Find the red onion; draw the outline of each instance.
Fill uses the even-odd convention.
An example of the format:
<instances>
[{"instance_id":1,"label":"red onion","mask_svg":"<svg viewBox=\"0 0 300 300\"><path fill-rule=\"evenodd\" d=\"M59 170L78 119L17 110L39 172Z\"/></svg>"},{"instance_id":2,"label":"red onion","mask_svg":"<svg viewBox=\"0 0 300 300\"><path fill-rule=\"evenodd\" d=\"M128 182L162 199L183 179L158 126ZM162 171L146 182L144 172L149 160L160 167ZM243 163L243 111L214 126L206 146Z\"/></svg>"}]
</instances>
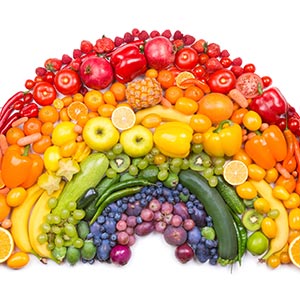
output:
<instances>
[{"instance_id":1,"label":"red onion","mask_svg":"<svg viewBox=\"0 0 300 300\"><path fill-rule=\"evenodd\" d=\"M110 253L110 258L113 263L118 265L122 266L127 264L131 257L131 250L128 246L124 245L117 245L113 247Z\"/></svg>"}]
</instances>

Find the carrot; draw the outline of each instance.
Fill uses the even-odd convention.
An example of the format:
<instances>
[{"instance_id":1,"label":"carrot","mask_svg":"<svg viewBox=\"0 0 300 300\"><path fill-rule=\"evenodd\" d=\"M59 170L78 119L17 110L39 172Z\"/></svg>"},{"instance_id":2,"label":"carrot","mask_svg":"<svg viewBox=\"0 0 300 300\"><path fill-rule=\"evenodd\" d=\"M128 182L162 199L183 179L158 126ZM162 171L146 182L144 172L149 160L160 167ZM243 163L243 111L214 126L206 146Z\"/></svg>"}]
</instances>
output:
<instances>
[{"instance_id":1,"label":"carrot","mask_svg":"<svg viewBox=\"0 0 300 300\"><path fill-rule=\"evenodd\" d=\"M7 195L10 190L8 187L3 187L5 188L0 189L0 194L5 195Z\"/></svg>"},{"instance_id":2,"label":"carrot","mask_svg":"<svg viewBox=\"0 0 300 300\"><path fill-rule=\"evenodd\" d=\"M248 107L249 103L245 96L237 89L235 88L231 90L230 91L228 94L229 97L236 103L241 107L244 108Z\"/></svg>"},{"instance_id":3,"label":"carrot","mask_svg":"<svg viewBox=\"0 0 300 300\"><path fill-rule=\"evenodd\" d=\"M14 127L19 127L19 126L24 124L29 118L27 117L22 117L13 122L11 126Z\"/></svg>"},{"instance_id":4,"label":"carrot","mask_svg":"<svg viewBox=\"0 0 300 300\"><path fill-rule=\"evenodd\" d=\"M2 227L6 229L10 229L12 225L12 224L11 220L6 218L6 219L3 220L1 224L1 228Z\"/></svg>"},{"instance_id":5,"label":"carrot","mask_svg":"<svg viewBox=\"0 0 300 300\"><path fill-rule=\"evenodd\" d=\"M173 106L171 102L167 99L165 97L161 97L161 102L159 102L163 105L161 106L168 107L169 108Z\"/></svg>"},{"instance_id":6,"label":"carrot","mask_svg":"<svg viewBox=\"0 0 300 300\"><path fill-rule=\"evenodd\" d=\"M81 126L77 124L74 126L74 132L80 134L81 134L83 129L82 126Z\"/></svg>"},{"instance_id":7,"label":"carrot","mask_svg":"<svg viewBox=\"0 0 300 300\"><path fill-rule=\"evenodd\" d=\"M294 135L291 130L287 129L285 131L284 129L284 134L287 144L287 150L288 148L287 154L282 164L284 168L286 168L290 160L293 158L294 154L295 146L294 139Z\"/></svg>"},{"instance_id":8,"label":"carrot","mask_svg":"<svg viewBox=\"0 0 300 300\"><path fill-rule=\"evenodd\" d=\"M275 167L279 174L280 173L284 178L288 179L292 176L285 167L282 167L284 166L280 163L276 163Z\"/></svg>"},{"instance_id":9,"label":"carrot","mask_svg":"<svg viewBox=\"0 0 300 300\"><path fill-rule=\"evenodd\" d=\"M20 146L25 146L31 144L40 140L42 136L43 135L39 132L35 133L33 133L29 135L23 137L18 140L17 143Z\"/></svg>"},{"instance_id":10,"label":"carrot","mask_svg":"<svg viewBox=\"0 0 300 300\"><path fill-rule=\"evenodd\" d=\"M8 142L7 144L6 136L4 134L0 134L0 150L3 155L6 151L8 147Z\"/></svg>"}]
</instances>

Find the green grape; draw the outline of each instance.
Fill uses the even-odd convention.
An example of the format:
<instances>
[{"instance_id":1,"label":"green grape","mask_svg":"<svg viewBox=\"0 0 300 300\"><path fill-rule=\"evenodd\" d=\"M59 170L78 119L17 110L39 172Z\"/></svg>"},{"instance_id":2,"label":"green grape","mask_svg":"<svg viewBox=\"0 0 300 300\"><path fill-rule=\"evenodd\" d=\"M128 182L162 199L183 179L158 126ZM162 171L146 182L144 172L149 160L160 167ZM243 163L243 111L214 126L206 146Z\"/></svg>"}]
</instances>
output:
<instances>
[{"instance_id":1,"label":"green grape","mask_svg":"<svg viewBox=\"0 0 300 300\"><path fill-rule=\"evenodd\" d=\"M49 198L48 202L48 206L50 209L54 209L57 205L58 202L57 199L58 198L52 197L50 198Z\"/></svg>"},{"instance_id":2,"label":"green grape","mask_svg":"<svg viewBox=\"0 0 300 300\"><path fill-rule=\"evenodd\" d=\"M42 233L37 236L37 241L41 244L43 244L47 242L48 240L48 235L46 233Z\"/></svg>"},{"instance_id":3,"label":"green grape","mask_svg":"<svg viewBox=\"0 0 300 300\"><path fill-rule=\"evenodd\" d=\"M218 166L220 165L214 167L214 174L217 175L222 175L223 173L223 166Z\"/></svg>"},{"instance_id":4,"label":"green grape","mask_svg":"<svg viewBox=\"0 0 300 300\"><path fill-rule=\"evenodd\" d=\"M180 172L181 168L178 166L176 166L170 165L170 171L171 171L176 174L178 174Z\"/></svg>"},{"instance_id":5,"label":"green grape","mask_svg":"<svg viewBox=\"0 0 300 300\"><path fill-rule=\"evenodd\" d=\"M212 163L210 159L211 158L203 158L202 165L206 168L210 167Z\"/></svg>"},{"instance_id":6,"label":"green grape","mask_svg":"<svg viewBox=\"0 0 300 300\"><path fill-rule=\"evenodd\" d=\"M203 176L207 179L208 179L214 175L214 169L212 168L205 168L203 172L202 173Z\"/></svg>"},{"instance_id":7,"label":"green grape","mask_svg":"<svg viewBox=\"0 0 300 300\"><path fill-rule=\"evenodd\" d=\"M203 145L201 144L192 144L192 145L191 149L193 153L198 154L202 152L203 150Z\"/></svg>"},{"instance_id":8,"label":"green grape","mask_svg":"<svg viewBox=\"0 0 300 300\"><path fill-rule=\"evenodd\" d=\"M50 224L46 223L44 223L41 225L41 229L43 233L47 233L50 232L51 228Z\"/></svg>"},{"instance_id":9,"label":"green grape","mask_svg":"<svg viewBox=\"0 0 300 300\"><path fill-rule=\"evenodd\" d=\"M75 201L70 201L68 204L67 210L68 209L70 211L74 211L75 210L77 205Z\"/></svg>"},{"instance_id":10,"label":"green grape","mask_svg":"<svg viewBox=\"0 0 300 300\"><path fill-rule=\"evenodd\" d=\"M61 221L61 217L57 215L53 215L52 219L53 218L52 220L53 224L59 224Z\"/></svg>"},{"instance_id":11,"label":"green grape","mask_svg":"<svg viewBox=\"0 0 300 300\"><path fill-rule=\"evenodd\" d=\"M76 209L73 213L72 215L74 219L78 220L82 220L85 216L85 211L82 209Z\"/></svg>"},{"instance_id":12,"label":"green grape","mask_svg":"<svg viewBox=\"0 0 300 300\"><path fill-rule=\"evenodd\" d=\"M110 150L106 152L106 155L109 160L111 160L115 158L116 156L114 152L112 151L114 150Z\"/></svg>"},{"instance_id":13,"label":"green grape","mask_svg":"<svg viewBox=\"0 0 300 300\"><path fill-rule=\"evenodd\" d=\"M66 220L70 215L70 211L67 209L62 209L60 216L61 216L61 219Z\"/></svg>"},{"instance_id":14,"label":"green grape","mask_svg":"<svg viewBox=\"0 0 300 300\"><path fill-rule=\"evenodd\" d=\"M151 152L149 153L147 155L146 154L144 158L149 164L153 163L154 159L154 156Z\"/></svg>"},{"instance_id":15,"label":"green grape","mask_svg":"<svg viewBox=\"0 0 300 300\"><path fill-rule=\"evenodd\" d=\"M211 227L206 226L202 228L201 231L202 236L208 240L214 240L215 238L215 230Z\"/></svg>"},{"instance_id":16,"label":"green grape","mask_svg":"<svg viewBox=\"0 0 300 300\"><path fill-rule=\"evenodd\" d=\"M169 173L168 170L164 169L159 171L157 176L158 178L158 180L163 181L165 181L168 177Z\"/></svg>"},{"instance_id":17,"label":"green grape","mask_svg":"<svg viewBox=\"0 0 300 300\"><path fill-rule=\"evenodd\" d=\"M182 162L181 168L182 170L186 170L189 169L190 164L189 166L189 160L185 158L184 158Z\"/></svg>"},{"instance_id":18,"label":"green grape","mask_svg":"<svg viewBox=\"0 0 300 300\"><path fill-rule=\"evenodd\" d=\"M139 171L138 167L134 165L130 165L128 171L130 175L135 176L139 173Z\"/></svg>"},{"instance_id":19,"label":"green grape","mask_svg":"<svg viewBox=\"0 0 300 300\"><path fill-rule=\"evenodd\" d=\"M55 248L55 244L53 242L49 242L47 245L47 248L51 251Z\"/></svg>"},{"instance_id":20,"label":"green grape","mask_svg":"<svg viewBox=\"0 0 300 300\"><path fill-rule=\"evenodd\" d=\"M117 143L117 144L113 146L112 151L115 155L118 155L122 153L123 151L123 147L121 143Z\"/></svg>"},{"instance_id":21,"label":"green grape","mask_svg":"<svg viewBox=\"0 0 300 300\"><path fill-rule=\"evenodd\" d=\"M108 168L106 171L106 176L109 178L115 178L117 176L117 172L112 168Z\"/></svg>"},{"instance_id":22,"label":"green grape","mask_svg":"<svg viewBox=\"0 0 300 300\"><path fill-rule=\"evenodd\" d=\"M56 225L54 225L51 227L51 231L56 234L60 234L62 230L62 228Z\"/></svg>"},{"instance_id":23,"label":"green grape","mask_svg":"<svg viewBox=\"0 0 300 300\"><path fill-rule=\"evenodd\" d=\"M64 241L62 237L58 235L55 237L54 243L57 248L58 246L58 248L63 246L64 245Z\"/></svg>"},{"instance_id":24,"label":"green grape","mask_svg":"<svg viewBox=\"0 0 300 300\"><path fill-rule=\"evenodd\" d=\"M163 163L158 166L160 170L169 170L169 164L170 163L166 162L164 163Z\"/></svg>"},{"instance_id":25,"label":"green grape","mask_svg":"<svg viewBox=\"0 0 300 300\"><path fill-rule=\"evenodd\" d=\"M141 157L137 157L139 158L134 158L132 159L132 163L134 166L138 166L138 165L142 159Z\"/></svg>"},{"instance_id":26,"label":"green grape","mask_svg":"<svg viewBox=\"0 0 300 300\"><path fill-rule=\"evenodd\" d=\"M141 170L142 170L148 167L149 164L147 160L146 159L142 159L138 164L137 167Z\"/></svg>"},{"instance_id":27,"label":"green grape","mask_svg":"<svg viewBox=\"0 0 300 300\"><path fill-rule=\"evenodd\" d=\"M208 183L210 187L216 187L218 183L218 180L216 176L210 176L212 177L208 178Z\"/></svg>"},{"instance_id":28,"label":"green grape","mask_svg":"<svg viewBox=\"0 0 300 300\"><path fill-rule=\"evenodd\" d=\"M151 149L151 154L154 156L160 154L160 152L158 148L154 147Z\"/></svg>"},{"instance_id":29,"label":"green grape","mask_svg":"<svg viewBox=\"0 0 300 300\"><path fill-rule=\"evenodd\" d=\"M53 219L54 221L54 214L53 216L50 212L46 217L46 223L51 224L49 225L54 224Z\"/></svg>"},{"instance_id":30,"label":"green grape","mask_svg":"<svg viewBox=\"0 0 300 300\"><path fill-rule=\"evenodd\" d=\"M77 235L77 231L75 226L74 225L70 223L66 223L64 227L64 231L67 236L69 237L73 237Z\"/></svg>"},{"instance_id":31,"label":"green grape","mask_svg":"<svg viewBox=\"0 0 300 300\"><path fill-rule=\"evenodd\" d=\"M80 238L78 238L74 240L73 245L75 248L79 249L83 247L84 241Z\"/></svg>"},{"instance_id":32,"label":"green grape","mask_svg":"<svg viewBox=\"0 0 300 300\"><path fill-rule=\"evenodd\" d=\"M214 166L222 166L224 165L226 161L224 157L215 157L214 156L213 161Z\"/></svg>"},{"instance_id":33,"label":"green grape","mask_svg":"<svg viewBox=\"0 0 300 300\"><path fill-rule=\"evenodd\" d=\"M180 168L182 166L183 160L182 158L173 158L171 161L171 166L178 167Z\"/></svg>"},{"instance_id":34,"label":"green grape","mask_svg":"<svg viewBox=\"0 0 300 300\"><path fill-rule=\"evenodd\" d=\"M68 219L68 223L75 225L79 223L80 220L75 219L73 216L70 216Z\"/></svg>"}]
</instances>

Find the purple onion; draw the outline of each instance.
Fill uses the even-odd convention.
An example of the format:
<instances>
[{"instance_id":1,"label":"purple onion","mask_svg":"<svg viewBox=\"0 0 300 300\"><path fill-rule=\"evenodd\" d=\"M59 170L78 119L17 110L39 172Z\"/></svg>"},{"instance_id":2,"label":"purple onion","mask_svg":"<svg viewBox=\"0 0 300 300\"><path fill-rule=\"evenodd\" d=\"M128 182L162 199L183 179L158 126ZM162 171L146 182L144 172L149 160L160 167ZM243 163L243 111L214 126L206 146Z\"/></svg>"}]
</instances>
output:
<instances>
[{"instance_id":1,"label":"purple onion","mask_svg":"<svg viewBox=\"0 0 300 300\"><path fill-rule=\"evenodd\" d=\"M110 258L112 262L113 263L122 266L127 264L131 257L131 249L126 245L117 245L113 247L110 253Z\"/></svg>"}]
</instances>

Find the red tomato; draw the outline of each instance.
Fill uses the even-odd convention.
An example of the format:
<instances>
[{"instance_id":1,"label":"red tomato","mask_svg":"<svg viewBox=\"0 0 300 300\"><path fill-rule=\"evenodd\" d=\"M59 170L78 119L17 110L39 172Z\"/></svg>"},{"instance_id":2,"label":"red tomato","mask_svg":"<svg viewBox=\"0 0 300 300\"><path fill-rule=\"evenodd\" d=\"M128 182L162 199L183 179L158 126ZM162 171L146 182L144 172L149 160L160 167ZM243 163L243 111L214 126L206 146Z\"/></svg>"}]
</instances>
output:
<instances>
[{"instance_id":1,"label":"red tomato","mask_svg":"<svg viewBox=\"0 0 300 300\"><path fill-rule=\"evenodd\" d=\"M236 84L236 88L247 98L251 98L255 97L259 95L263 86L263 82L261 78L261 77L254 73L248 72L244 73L237 78Z\"/></svg>"},{"instance_id":2,"label":"red tomato","mask_svg":"<svg viewBox=\"0 0 300 300\"><path fill-rule=\"evenodd\" d=\"M76 94L79 90L81 86L81 82L78 73L73 70L69 69L62 69L57 72L54 79L54 83L57 90L64 95L71 95Z\"/></svg>"},{"instance_id":3,"label":"red tomato","mask_svg":"<svg viewBox=\"0 0 300 300\"><path fill-rule=\"evenodd\" d=\"M198 54L196 50L192 48L182 48L176 53L175 60L175 64L179 69L184 70L190 70L194 68L197 65L198 61Z\"/></svg>"},{"instance_id":4,"label":"red tomato","mask_svg":"<svg viewBox=\"0 0 300 300\"><path fill-rule=\"evenodd\" d=\"M46 82L42 81L35 84L33 91L33 97L36 102L40 105L43 106L47 105L51 105L56 98L57 94L56 90L52 84L48 82Z\"/></svg>"},{"instance_id":5,"label":"red tomato","mask_svg":"<svg viewBox=\"0 0 300 300\"><path fill-rule=\"evenodd\" d=\"M234 88L236 83L236 78L233 72L227 69L220 69L211 74L208 80L208 85L209 85L212 92L227 94L230 90Z\"/></svg>"}]
</instances>

